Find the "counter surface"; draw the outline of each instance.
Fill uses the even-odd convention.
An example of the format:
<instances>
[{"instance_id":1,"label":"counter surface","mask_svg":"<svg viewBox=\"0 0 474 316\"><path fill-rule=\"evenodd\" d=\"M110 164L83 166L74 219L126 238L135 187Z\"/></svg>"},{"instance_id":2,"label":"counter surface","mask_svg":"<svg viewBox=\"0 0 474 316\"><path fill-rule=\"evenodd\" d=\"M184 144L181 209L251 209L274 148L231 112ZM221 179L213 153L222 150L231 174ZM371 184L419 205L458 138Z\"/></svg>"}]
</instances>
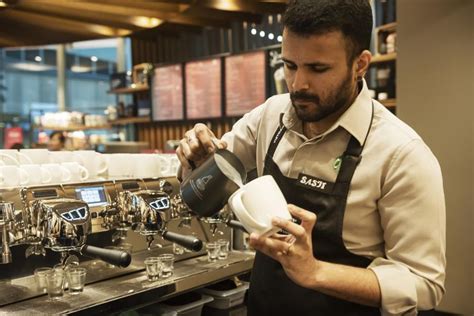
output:
<instances>
[{"instance_id":1,"label":"counter surface","mask_svg":"<svg viewBox=\"0 0 474 316\"><path fill-rule=\"evenodd\" d=\"M253 264L254 252L231 251L227 259L209 263L207 259L207 255L183 260L175 263L174 273L172 277L152 282L148 281L144 268L143 259L154 254L146 251L134 255L134 265L142 267L139 271L86 285L82 294L73 296L66 291L63 297L55 301L50 301L46 294L27 300L7 305L0 308L0 315L51 314L85 314L90 315L94 314L115 312L138 308L156 302L164 300L172 296L250 271ZM93 274L99 272L103 264L96 261L90 261L83 265ZM30 283L24 286L35 287L34 277L24 278L23 283ZM0 295L7 295L6 291L8 287L3 287L0 291Z\"/></svg>"}]
</instances>

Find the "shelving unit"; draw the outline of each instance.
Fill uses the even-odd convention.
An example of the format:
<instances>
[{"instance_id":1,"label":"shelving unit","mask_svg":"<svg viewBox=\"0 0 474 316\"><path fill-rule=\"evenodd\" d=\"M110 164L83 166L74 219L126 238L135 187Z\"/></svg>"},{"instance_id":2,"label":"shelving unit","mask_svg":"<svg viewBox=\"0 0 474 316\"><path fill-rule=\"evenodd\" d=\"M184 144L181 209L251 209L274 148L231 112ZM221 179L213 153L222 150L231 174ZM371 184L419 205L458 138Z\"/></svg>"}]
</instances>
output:
<instances>
[{"instance_id":1,"label":"shelving unit","mask_svg":"<svg viewBox=\"0 0 474 316\"><path fill-rule=\"evenodd\" d=\"M107 92L110 94L129 94L133 93L144 92L149 91L149 86L139 86L133 87L135 86L131 86L129 87L121 88L110 90Z\"/></svg>"},{"instance_id":2,"label":"shelving unit","mask_svg":"<svg viewBox=\"0 0 474 316\"><path fill-rule=\"evenodd\" d=\"M75 131L92 130L110 129L113 126L108 124L109 125L93 126L76 125L66 126L68 127L60 126L32 126L36 129L49 130L57 130L69 132Z\"/></svg>"},{"instance_id":3,"label":"shelving unit","mask_svg":"<svg viewBox=\"0 0 474 316\"><path fill-rule=\"evenodd\" d=\"M379 101L381 103L386 107L390 109L395 109L396 107L396 99L388 99Z\"/></svg>"},{"instance_id":4,"label":"shelving unit","mask_svg":"<svg viewBox=\"0 0 474 316\"><path fill-rule=\"evenodd\" d=\"M109 124L113 125L117 125L136 124L147 123L151 122L151 121L150 117L146 116L147 117L136 117L120 118L116 120L113 121L109 121Z\"/></svg>"},{"instance_id":5,"label":"shelving unit","mask_svg":"<svg viewBox=\"0 0 474 316\"><path fill-rule=\"evenodd\" d=\"M371 64L375 64L385 62L395 61L397 57L397 53L395 51L394 53L382 54L377 54L372 57Z\"/></svg>"}]
</instances>

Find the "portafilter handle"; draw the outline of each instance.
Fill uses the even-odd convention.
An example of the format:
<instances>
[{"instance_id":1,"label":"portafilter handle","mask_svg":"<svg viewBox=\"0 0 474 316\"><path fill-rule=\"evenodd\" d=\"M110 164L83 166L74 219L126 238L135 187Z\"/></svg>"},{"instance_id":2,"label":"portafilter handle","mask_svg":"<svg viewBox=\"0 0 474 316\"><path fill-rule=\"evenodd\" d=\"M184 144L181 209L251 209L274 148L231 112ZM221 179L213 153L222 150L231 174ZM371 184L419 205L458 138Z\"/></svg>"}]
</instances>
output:
<instances>
[{"instance_id":1,"label":"portafilter handle","mask_svg":"<svg viewBox=\"0 0 474 316\"><path fill-rule=\"evenodd\" d=\"M176 233L170 231L166 231L162 233L162 238L169 241L173 242L177 244L193 251L197 252L201 250L203 246L203 242L199 239L194 236L190 235L184 235Z\"/></svg>"},{"instance_id":2,"label":"portafilter handle","mask_svg":"<svg viewBox=\"0 0 474 316\"><path fill-rule=\"evenodd\" d=\"M85 256L99 259L116 266L124 267L128 267L131 262L131 256L128 252L114 249L106 249L89 245L83 245L80 249L80 253Z\"/></svg>"}]
</instances>

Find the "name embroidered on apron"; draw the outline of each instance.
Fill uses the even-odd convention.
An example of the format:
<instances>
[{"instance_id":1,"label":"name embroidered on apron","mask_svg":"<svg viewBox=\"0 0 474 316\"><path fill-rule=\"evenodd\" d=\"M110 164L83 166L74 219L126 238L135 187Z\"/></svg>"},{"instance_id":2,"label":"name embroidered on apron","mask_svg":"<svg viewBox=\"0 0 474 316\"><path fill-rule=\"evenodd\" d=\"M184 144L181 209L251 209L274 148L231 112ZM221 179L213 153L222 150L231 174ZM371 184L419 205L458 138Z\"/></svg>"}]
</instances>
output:
<instances>
[{"instance_id":1,"label":"name embroidered on apron","mask_svg":"<svg viewBox=\"0 0 474 316\"><path fill-rule=\"evenodd\" d=\"M330 193L333 189L334 183L308 175L301 173L300 173L298 177L297 185L317 191L325 193Z\"/></svg>"}]
</instances>

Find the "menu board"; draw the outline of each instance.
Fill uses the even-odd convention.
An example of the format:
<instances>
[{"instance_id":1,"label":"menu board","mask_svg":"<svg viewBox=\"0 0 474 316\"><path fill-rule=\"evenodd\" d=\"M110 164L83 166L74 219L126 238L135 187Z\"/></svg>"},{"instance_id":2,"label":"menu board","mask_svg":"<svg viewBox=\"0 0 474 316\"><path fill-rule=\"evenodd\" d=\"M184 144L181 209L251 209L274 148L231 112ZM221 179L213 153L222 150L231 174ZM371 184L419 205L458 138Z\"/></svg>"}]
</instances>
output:
<instances>
[{"instance_id":1,"label":"menu board","mask_svg":"<svg viewBox=\"0 0 474 316\"><path fill-rule=\"evenodd\" d=\"M227 116L239 116L245 114L255 107L263 103L266 98L266 91L265 52L263 51L249 53L231 56L225 58L225 71L226 113Z\"/></svg>"},{"instance_id":2,"label":"menu board","mask_svg":"<svg viewBox=\"0 0 474 316\"><path fill-rule=\"evenodd\" d=\"M214 58L206 60L189 62L185 64L186 92L186 99L187 119L194 119L221 117L222 113L221 108L221 95L222 91L221 70L221 58Z\"/></svg>"},{"instance_id":3,"label":"menu board","mask_svg":"<svg viewBox=\"0 0 474 316\"><path fill-rule=\"evenodd\" d=\"M152 88L153 89L152 93L153 121L176 120L180 120L184 119L183 106L183 88L182 67L181 63L176 65L173 65L155 68L154 73Z\"/></svg>"}]
</instances>

